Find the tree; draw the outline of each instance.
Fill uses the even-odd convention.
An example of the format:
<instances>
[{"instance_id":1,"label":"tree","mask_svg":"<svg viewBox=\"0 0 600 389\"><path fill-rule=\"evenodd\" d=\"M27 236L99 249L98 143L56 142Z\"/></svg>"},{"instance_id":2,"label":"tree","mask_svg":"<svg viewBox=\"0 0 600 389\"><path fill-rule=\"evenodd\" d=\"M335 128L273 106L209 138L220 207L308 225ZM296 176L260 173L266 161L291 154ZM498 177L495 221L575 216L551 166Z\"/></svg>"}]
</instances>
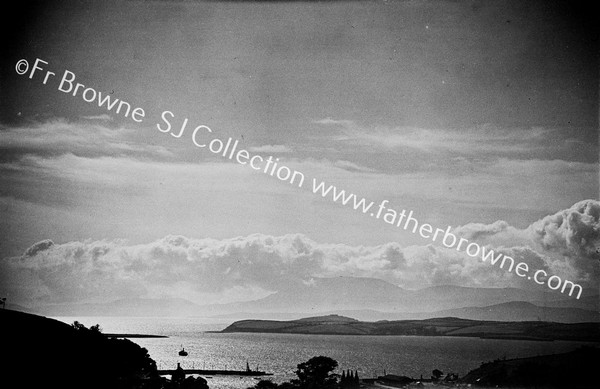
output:
<instances>
[{"instance_id":1,"label":"tree","mask_svg":"<svg viewBox=\"0 0 600 389\"><path fill-rule=\"evenodd\" d=\"M337 368L338 364L336 361L331 358L323 356L318 356L310 359L306 362L297 365L297 369L296 373L298 377L298 380L294 380L296 384L302 388L307 388L311 389L316 388L320 388L336 384L337 382L336 377L330 373Z\"/></svg>"},{"instance_id":2,"label":"tree","mask_svg":"<svg viewBox=\"0 0 600 389\"><path fill-rule=\"evenodd\" d=\"M99 324L97 324L92 326L91 325L90 330L94 332L101 333L102 331L102 329Z\"/></svg>"},{"instance_id":3,"label":"tree","mask_svg":"<svg viewBox=\"0 0 600 389\"><path fill-rule=\"evenodd\" d=\"M261 380L253 387L256 389L275 389L279 386L277 384L269 380Z\"/></svg>"}]
</instances>

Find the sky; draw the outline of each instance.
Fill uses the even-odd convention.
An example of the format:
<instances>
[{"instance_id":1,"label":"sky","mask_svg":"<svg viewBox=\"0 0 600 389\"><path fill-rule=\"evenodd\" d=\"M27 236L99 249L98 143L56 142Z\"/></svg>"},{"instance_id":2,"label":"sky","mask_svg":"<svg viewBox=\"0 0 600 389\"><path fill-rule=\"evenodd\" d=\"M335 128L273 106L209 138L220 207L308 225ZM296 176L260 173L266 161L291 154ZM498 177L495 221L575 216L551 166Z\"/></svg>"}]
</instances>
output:
<instances>
[{"instance_id":1,"label":"sky","mask_svg":"<svg viewBox=\"0 0 600 389\"><path fill-rule=\"evenodd\" d=\"M598 35L589 11L570 2L470 1L274 2L66 1L26 7L14 16L21 27L6 30L0 88L0 256L3 269L0 293L58 302L139 296L183 296L197 302L224 302L263 296L293 282L316 276L373 276L407 288L446 284L470 286L525 286L513 276L484 267L464 255L429 245L426 240L312 193L308 184L300 188L194 146L191 129L202 124L212 129L215 138L236 140L251 153L277 158L288 167L376 202L387 200L394 209L412 210L420 222L446 227L512 253L536 265L597 288L598 262L594 247L600 244L598 150ZM145 110L141 123L57 89L66 69L76 76L76 82ZM180 139L158 130L162 112L171 111L174 130L188 118L188 130ZM48 63L33 77L16 74L15 65L22 58L32 66L37 57ZM57 74L42 83L46 69Z\"/></svg>"}]
</instances>

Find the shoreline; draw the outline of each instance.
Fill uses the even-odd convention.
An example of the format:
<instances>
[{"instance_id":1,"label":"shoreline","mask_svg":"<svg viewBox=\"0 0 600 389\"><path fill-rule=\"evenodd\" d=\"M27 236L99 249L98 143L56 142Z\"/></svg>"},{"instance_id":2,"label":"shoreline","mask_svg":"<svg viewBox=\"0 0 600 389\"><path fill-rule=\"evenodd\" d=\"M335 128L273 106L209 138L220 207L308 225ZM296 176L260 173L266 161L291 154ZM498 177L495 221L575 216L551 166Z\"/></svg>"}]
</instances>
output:
<instances>
[{"instance_id":1,"label":"shoreline","mask_svg":"<svg viewBox=\"0 0 600 389\"><path fill-rule=\"evenodd\" d=\"M170 337L165 335L143 334L139 334L117 333L104 333L103 335L107 337L114 338L168 338Z\"/></svg>"}]
</instances>

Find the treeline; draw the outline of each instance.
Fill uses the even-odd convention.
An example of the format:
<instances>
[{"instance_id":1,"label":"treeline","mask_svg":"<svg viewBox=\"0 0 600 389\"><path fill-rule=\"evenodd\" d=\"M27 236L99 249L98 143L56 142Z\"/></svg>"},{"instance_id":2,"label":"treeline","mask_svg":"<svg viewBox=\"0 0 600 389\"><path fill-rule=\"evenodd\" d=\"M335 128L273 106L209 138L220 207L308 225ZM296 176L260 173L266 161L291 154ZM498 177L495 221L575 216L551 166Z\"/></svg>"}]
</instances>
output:
<instances>
[{"instance_id":1,"label":"treeline","mask_svg":"<svg viewBox=\"0 0 600 389\"><path fill-rule=\"evenodd\" d=\"M338 367L338 362L331 358L324 356L318 356L312 358L305 362L298 364L296 372L297 378L290 381L278 384L268 380L261 380L254 386L247 389L334 389L343 388L347 389L358 388L359 378L357 372L344 371L341 377L332 372Z\"/></svg>"}]
</instances>

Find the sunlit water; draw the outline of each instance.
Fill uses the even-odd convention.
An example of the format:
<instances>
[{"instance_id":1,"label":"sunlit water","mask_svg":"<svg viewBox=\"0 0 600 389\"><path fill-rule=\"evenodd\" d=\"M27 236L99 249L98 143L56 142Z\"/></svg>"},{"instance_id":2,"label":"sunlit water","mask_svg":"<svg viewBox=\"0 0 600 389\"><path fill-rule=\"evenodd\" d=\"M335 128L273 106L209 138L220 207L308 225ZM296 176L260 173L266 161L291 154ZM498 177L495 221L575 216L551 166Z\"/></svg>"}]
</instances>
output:
<instances>
[{"instance_id":1,"label":"sunlit water","mask_svg":"<svg viewBox=\"0 0 600 389\"><path fill-rule=\"evenodd\" d=\"M275 374L270 378L277 383L294 378L296 365L318 355L328 356L338 361L340 369L358 370L360 378L370 378L384 373L405 375L417 378L430 376L433 369L457 373L462 376L483 362L505 357L511 358L541 355L570 351L585 343L560 341L550 342L443 337L401 336L363 336L231 333L208 333L204 331L218 331L229 325L229 321L201 318L75 317L55 317L69 324L76 320L88 326L99 323L104 333L139 333L169 336L166 338L130 339L148 350L150 355L157 363L159 369L174 369L179 361L183 368L244 370L248 361L252 369L257 368ZM255 384L257 380L251 377L214 376L207 379L211 388L246 388ZM178 352L183 346L189 353L187 357L179 357Z\"/></svg>"}]
</instances>

